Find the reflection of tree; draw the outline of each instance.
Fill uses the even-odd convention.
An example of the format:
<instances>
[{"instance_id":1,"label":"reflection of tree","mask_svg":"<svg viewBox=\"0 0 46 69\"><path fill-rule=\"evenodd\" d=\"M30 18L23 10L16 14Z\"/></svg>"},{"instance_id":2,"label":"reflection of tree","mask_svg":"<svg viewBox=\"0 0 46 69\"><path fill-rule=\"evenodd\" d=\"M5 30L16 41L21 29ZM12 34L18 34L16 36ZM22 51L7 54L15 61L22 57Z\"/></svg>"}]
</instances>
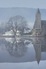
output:
<instances>
[{"instance_id":1,"label":"reflection of tree","mask_svg":"<svg viewBox=\"0 0 46 69\"><path fill-rule=\"evenodd\" d=\"M9 23L11 27L10 27L14 32L15 34L17 30L21 31L21 35L24 31L24 30L27 26L27 24L25 18L19 15L13 17L11 17L8 22Z\"/></svg>"},{"instance_id":2,"label":"reflection of tree","mask_svg":"<svg viewBox=\"0 0 46 69\"><path fill-rule=\"evenodd\" d=\"M26 42L25 44L23 39L21 39L21 40L17 42L16 40L16 38L12 44L8 42L6 46L6 48L11 55L18 57L24 56L24 55L27 50ZM28 44L29 44L29 43L28 42Z\"/></svg>"}]
</instances>

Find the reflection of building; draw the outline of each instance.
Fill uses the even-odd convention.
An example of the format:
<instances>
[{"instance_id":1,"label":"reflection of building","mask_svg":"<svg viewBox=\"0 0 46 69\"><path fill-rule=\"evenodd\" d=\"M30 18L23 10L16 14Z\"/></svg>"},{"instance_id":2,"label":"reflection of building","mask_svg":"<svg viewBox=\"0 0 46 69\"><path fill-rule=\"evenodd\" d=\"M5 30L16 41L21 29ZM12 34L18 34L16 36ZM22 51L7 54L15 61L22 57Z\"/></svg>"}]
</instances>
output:
<instances>
[{"instance_id":1,"label":"reflection of building","mask_svg":"<svg viewBox=\"0 0 46 69\"><path fill-rule=\"evenodd\" d=\"M36 35L37 36L42 35L46 35L46 20L41 20L41 14L39 9L38 8L36 15L35 22L34 26L32 30L32 35Z\"/></svg>"},{"instance_id":2,"label":"reflection of building","mask_svg":"<svg viewBox=\"0 0 46 69\"><path fill-rule=\"evenodd\" d=\"M41 46L38 44L35 45L37 46L34 46L36 54L36 59L38 63L38 65L41 59Z\"/></svg>"},{"instance_id":3,"label":"reflection of building","mask_svg":"<svg viewBox=\"0 0 46 69\"><path fill-rule=\"evenodd\" d=\"M41 52L46 52L46 38L42 37L44 38L39 38L37 37L33 39L33 43L35 51L36 57L36 59L38 63L38 65L41 59Z\"/></svg>"},{"instance_id":4,"label":"reflection of building","mask_svg":"<svg viewBox=\"0 0 46 69\"><path fill-rule=\"evenodd\" d=\"M34 46L36 59L38 63L38 65L41 59L41 40L38 38L34 38L33 46L34 44Z\"/></svg>"}]
</instances>

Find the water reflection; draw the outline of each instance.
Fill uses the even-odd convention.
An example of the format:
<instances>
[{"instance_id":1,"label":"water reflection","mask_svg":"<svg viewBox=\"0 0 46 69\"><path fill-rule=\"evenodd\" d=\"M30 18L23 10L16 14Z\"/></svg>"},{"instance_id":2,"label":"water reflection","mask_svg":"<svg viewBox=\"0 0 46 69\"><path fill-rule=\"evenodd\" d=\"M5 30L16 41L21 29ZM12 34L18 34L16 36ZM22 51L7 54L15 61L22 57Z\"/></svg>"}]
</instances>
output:
<instances>
[{"instance_id":1,"label":"water reflection","mask_svg":"<svg viewBox=\"0 0 46 69\"><path fill-rule=\"evenodd\" d=\"M42 58L41 55L42 52L46 52L46 37L42 37L38 38L40 37L36 37L34 38L33 39L33 45L35 50L35 54L37 62L39 63ZM43 56L44 56L44 55L43 54ZM45 56L45 58L46 58L46 57Z\"/></svg>"},{"instance_id":2,"label":"water reflection","mask_svg":"<svg viewBox=\"0 0 46 69\"><path fill-rule=\"evenodd\" d=\"M20 57L24 56L24 55L27 50L27 46L25 45L29 44L29 42L25 43L27 42L24 42L24 40L19 38L16 40L16 37L12 43L9 43L9 46L7 43L6 48L7 50L10 54L11 55L18 57ZM12 42L12 39L11 40Z\"/></svg>"},{"instance_id":3,"label":"water reflection","mask_svg":"<svg viewBox=\"0 0 46 69\"><path fill-rule=\"evenodd\" d=\"M3 48L5 46L5 50L7 51L6 53L4 53L4 50L2 54L4 53L5 54L5 57L4 60L0 60L1 62L4 61L4 62L25 62L25 61L27 62L27 61L29 62L29 61L37 61L39 63L40 62L40 59L42 61L42 60L46 60L46 37L31 37L31 38L20 38L20 37L17 37L17 38L5 38L5 40L3 39ZM2 41L0 40L0 44L2 46L1 44L2 44ZM7 60L5 60L6 56L7 56ZM42 53L45 53L45 54L42 54ZM10 54L8 55L8 53ZM1 47L0 48L1 49ZM9 52L7 53L7 52ZM1 51L0 51L1 52ZM6 54L7 54L7 55ZM1 56L1 55L0 56ZM14 58L13 57L14 57ZM1 59L2 59L2 58Z\"/></svg>"}]
</instances>

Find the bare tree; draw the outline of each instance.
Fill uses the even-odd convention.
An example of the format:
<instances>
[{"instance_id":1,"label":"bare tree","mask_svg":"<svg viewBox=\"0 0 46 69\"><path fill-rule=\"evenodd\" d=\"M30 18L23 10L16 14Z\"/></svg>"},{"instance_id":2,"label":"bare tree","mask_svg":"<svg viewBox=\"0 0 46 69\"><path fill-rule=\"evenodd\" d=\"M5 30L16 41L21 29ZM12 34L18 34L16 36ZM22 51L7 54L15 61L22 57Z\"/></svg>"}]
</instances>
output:
<instances>
[{"instance_id":1,"label":"bare tree","mask_svg":"<svg viewBox=\"0 0 46 69\"><path fill-rule=\"evenodd\" d=\"M23 17L19 15L13 17L11 17L8 22L9 23L11 24L11 28L14 32L15 34L17 30L21 31L21 35L22 34L24 33L24 29L26 29L27 25L27 23L24 17Z\"/></svg>"}]
</instances>

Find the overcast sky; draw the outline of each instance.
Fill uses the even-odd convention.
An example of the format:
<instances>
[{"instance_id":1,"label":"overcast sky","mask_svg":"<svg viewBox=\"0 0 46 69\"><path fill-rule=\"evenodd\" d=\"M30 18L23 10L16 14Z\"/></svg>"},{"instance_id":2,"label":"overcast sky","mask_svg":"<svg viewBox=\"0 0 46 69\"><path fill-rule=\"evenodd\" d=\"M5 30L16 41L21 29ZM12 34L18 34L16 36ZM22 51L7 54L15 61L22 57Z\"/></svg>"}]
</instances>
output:
<instances>
[{"instance_id":1,"label":"overcast sky","mask_svg":"<svg viewBox=\"0 0 46 69\"><path fill-rule=\"evenodd\" d=\"M0 7L24 7L37 8L46 8L46 0L0 0Z\"/></svg>"}]
</instances>

